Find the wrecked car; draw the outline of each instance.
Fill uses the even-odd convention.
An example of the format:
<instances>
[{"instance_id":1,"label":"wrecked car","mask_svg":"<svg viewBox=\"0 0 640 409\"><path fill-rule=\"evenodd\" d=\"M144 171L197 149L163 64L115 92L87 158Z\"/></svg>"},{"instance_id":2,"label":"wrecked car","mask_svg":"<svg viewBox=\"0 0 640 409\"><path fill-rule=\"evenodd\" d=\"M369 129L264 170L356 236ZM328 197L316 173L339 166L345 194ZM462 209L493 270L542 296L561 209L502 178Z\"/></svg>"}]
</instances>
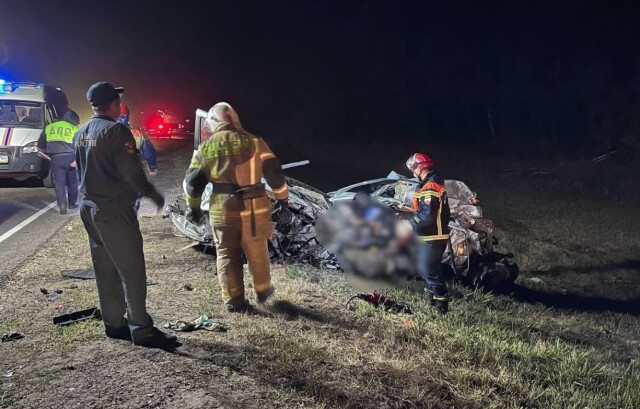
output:
<instances>
[{"instance_id":1,"label":"wrecked car","mask_svg":"<svg viewBox=\"0 0 640 409\"><path fill-rule=\"evenodd\" d=\"M286 226L277 226L268 244L271 259L275 261L282 261L306 263L319 267L338 269L339 265L334 256L320 246L316 238L315 227L315 221L321 213L325 212L330 206L325 197L325 193L292 178L286 178L289 189L288 205L292 214L292 222ZM178 196L173 203L166 206L162 216L170 219L173 225L174 234L191 239L195 243L213 248L213 233L207 217L203 225L196 225L188 221L185 214L187 209L186 202L183 196ZM199 109L196 112L194 139L194 152L209 136L203 120L208 116L206 111ZM202 196L201 208L207 215L209 208L209 200L214 186L209 182ZM283 169L306 165L310 161L302 161L283 165ZM262 180L265 185L268 197L275 203L271 188Z\"/></svg>"},{"instance_id":2,"label":"wrecked car","mask_svg":"<svg viewBox=\"0 0 640 409\"><path fill-rule=\"evenodd\" d=\"M333 205L346 201L352 201L358 192L363 192L382 204L391 208L401 220L412 217L412 196L419 186L416 179L409 178L392 171L388 176L351 185L327 194L295 179L287 178L289 189L289 199L288 204L293 216L292 222L286 226L277 226L268 244L271 260L312 264L317 267L336 269L341 267L336 257L319 243L316 233L316 220ZM498 253L494 249L498 242L492 221L484 217L476 194L465 183L455 180L445 180L451 211L450 232L450 244L443 256L443 263L450 266L450 273L456 280L466 284L496 290L510 286L518 276L518 266L512 261L513 255ZM206 246L212 246L212 229L207 220L203 225L197 226L185 219L186 203L181 196L165 208L164 216L171 219L175 234ZM208 137L202 123L208 112L197 109L194 136L194 150ZM202 197L202 210L207 213L212 187L209 183ZM308 160L285 165L283 169L305 165ZM266 184L267 195L275 202L270 189Z\"/></svg>"}]
</instances>

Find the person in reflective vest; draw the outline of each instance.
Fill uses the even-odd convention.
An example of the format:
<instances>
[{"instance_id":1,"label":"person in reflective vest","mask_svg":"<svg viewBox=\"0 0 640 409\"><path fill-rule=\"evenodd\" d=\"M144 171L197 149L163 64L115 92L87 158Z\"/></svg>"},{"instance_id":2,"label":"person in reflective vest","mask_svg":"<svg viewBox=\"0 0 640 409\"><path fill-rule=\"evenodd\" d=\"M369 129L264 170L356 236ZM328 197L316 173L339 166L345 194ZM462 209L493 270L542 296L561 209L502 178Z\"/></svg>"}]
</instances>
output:
<instances>
[{"instance_id":1,"label":"person in reflective vest","mask_svg":"<svg viewBox=\"0 0 640 409\"><path fill-rule=\"evenodd\" d=\"M78 209L77 198L78 200L78 181L73 147L72 144L74 135L78 128L79 120L79 116L73 110L68 110L63 115L61 119L46 126L43 134L44 138L44 151L51 159L50 173L52 172L53 180L57 202L60 214L66 214L68 209L73 210Z\"/></svg>"},{"instance_id":2,"label":"person in reflective vest","mask_svg":"<svg viewBox=\"0 0 640 409\"><path fill-rule=\"evenodd\" d=\"M246 311L252 307L245 298L241 252L246 255L258 303L264 303L274 291L270 281L270 263L267 242L273 231L273 223L269 199L266 194L265 185L260 181L264 175L278 204L273 216L282 224L291 222L291 214L288 208L288 189L280 163L264 140L244 130L234 109L228 103L218 103L210 109L205 124L213 134L197 148L185 177L186 197L188 208L187 219L197 224L202 223L201 197L208 182L213 182L213 190L210 198L209 215L213 231L217 257L217 273L224 302L230 312Z\"/></svg>"},{"instance_id":3,"label":"person in reflective vest","mask_svg":"<svg viewBox=\"0 0 640 409\"><path fill-rule=\"evenodd\" d=\"M410 221L418 238L418 271L425 282L430 303L438 309L440 313L444 314L448 313L449 297L448 290L444 279L442 267L442 257L449 239L449 231L448 224L450 217L450 211L444 181L432 168L433 164L431 157L421 153L416 153L407 160L406 165L420 181L420 187L415 193L413 199L414 216Z\"/></svg>"},{"instance_id":4,"label":"person in reflective vest","mask_svg":"<svg viewBox=\"0 0 640 409\"><path fill-rule=\"evenodd\" d=\"M141 152L141 157L146 161L149 169L149 174L154 177L157 173L157 152L154 145L146 134L145 134L139 129L132 127L130 121L130 110L125 104L121 103L121 114L118 119L118 122L130 128L135 140L137 149Z\"/></svg>"},{"instance_id":5,"label":"person in reflective vest","mask_svg":"<svg viewBox=\"0 0 640 409\"><path fill-rule=\"evenodd\" d=\"M142 159L147 162L150 177L151 176L157 176L157 153L155 148L148 136L144 134L141 130L132 127L130 121L130 111L127 105L120 103L120 110L121 114L118 118L118 122L128 127L133 135L136 144L136 148L140 153ZM138 212L141 204L142 196L138 196L133 209Z\"/></svg>"}]
</instances>

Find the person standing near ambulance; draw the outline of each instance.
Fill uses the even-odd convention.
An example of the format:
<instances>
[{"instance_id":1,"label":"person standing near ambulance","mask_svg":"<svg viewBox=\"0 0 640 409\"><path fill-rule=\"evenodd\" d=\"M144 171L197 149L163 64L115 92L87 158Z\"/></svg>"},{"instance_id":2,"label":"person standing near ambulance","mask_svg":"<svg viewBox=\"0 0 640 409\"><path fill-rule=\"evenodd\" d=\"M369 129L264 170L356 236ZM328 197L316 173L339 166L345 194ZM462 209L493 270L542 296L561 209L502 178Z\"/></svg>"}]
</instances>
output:
<instances>
[{"instance_id":1,"label":"person standing near ambulance","mask_svg":"<svg viewBox=\"0 0 640 409\"><path fill-rule=\"evenodd\" d=\"M78 208L77 200L78 198L78 184L75 159L72 145L73 137L77 130L80 120L76 112L69 110L63 114L61 119L46 126L39 144L39 147L44 150L51 159L50 170L52 173L55 192L60 214L67 214L67 210L74 210Z\"/></svg>"},{"instance_id":2,"label":"person standing near ambulance","mask_svg":"<svg viewBox=\"0 0 640 409\"><path fill-rule=\"evenodd\" d=\"M273 293L275 289L271 286L270 265L267 240L273 232L273 221L265 186L261 181L263 175L271 189L278 203L273 216L282 224L290 223L292 217L288 205L288 189L280 162L263 139L247 132L242 128L236 111L227 103L222 102L213 106L209 111L206 123L212 133L211 137L200 145L192 160L185 177L188 210L187 218L199 225L202 220L201 197L207 185L210 181L213 185L210 201L209 216L213 231L217 257L217 272L223 300L229 312L242 312L252 309L245 297L241 252L245 252L258 303L264 303Z\"/></svg>"}]
</instances>

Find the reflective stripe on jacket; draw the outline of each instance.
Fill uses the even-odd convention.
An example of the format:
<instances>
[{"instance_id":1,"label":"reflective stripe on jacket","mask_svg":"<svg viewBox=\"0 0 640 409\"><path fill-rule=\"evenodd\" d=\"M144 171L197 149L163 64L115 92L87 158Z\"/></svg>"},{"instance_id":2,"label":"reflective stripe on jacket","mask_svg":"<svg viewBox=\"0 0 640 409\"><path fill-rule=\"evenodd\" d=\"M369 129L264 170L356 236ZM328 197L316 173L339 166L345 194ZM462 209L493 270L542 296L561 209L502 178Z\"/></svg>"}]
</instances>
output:
<instances>
[{"instance_id":1,"label":"reflective stripe on jacket","mask_svg":"<svg viewBox=\"0 0 640 409\"><path fill-rule=\"evenodd\" d=\"M151 170L155 170L157 167L157 153L155 147L152 143L148 136L138 129L130 128L135 141L137 149L140 151L142 158L146 161L148 165Z\"/></svg>"},{"instance_id":2,"label":"reflective stripe on jacket","mask_svg":"<svg viewBox=\"0 0 640 409\"><path fill-rule=\"evenodd\" d=\"M430 170L420 189L414 194L413 203L414 216L412 222L413 228L421 241L445 240L449 238L449 231L448 224L450 217L450 211L444 181L432 170Z\"/></svg>"},{"instance_id":3,"label":"reflective stripe on jacket","mask_svg":"<svg viewBox=\"0 0 640 409\"><path fill-rule=\"evenodd\" d=\"M221 123L214 131L213 135L200 145L192 160L185 178L187 194L186 201L190 208L200 207L201 196L208 182L213 182L215 192L211 194L209 211L212 222L219 222L229 218L234 218L270 212L269 201L266 195L252 198L243 199L241 194L226 192L217 193L216 190L223 191L227 188L235 186L239 189L260 184L263 175L277 200L284 200L288 199L288 189L280 163L264 140L245 131L235 129L231 123Z\"/></svg>"}]
</instances>

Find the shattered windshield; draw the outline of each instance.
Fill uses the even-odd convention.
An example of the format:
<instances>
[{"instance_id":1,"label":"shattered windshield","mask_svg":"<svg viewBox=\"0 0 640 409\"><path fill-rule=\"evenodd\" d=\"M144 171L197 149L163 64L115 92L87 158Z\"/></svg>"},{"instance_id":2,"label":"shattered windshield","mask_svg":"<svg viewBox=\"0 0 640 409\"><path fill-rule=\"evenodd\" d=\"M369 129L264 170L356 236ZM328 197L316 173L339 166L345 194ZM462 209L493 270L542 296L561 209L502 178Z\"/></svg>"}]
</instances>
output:
<instances>
[{"instance_id":1,"label":"shattered windshield","mask_svg":"<svg viewBox=\"0 0 640 409\"><path fill-rule=\"evenodd\" d=\"M24 101L0 100L0 127L7 127L42 128L42 108L41 103Z\"/></svg>"}]
</instances>

